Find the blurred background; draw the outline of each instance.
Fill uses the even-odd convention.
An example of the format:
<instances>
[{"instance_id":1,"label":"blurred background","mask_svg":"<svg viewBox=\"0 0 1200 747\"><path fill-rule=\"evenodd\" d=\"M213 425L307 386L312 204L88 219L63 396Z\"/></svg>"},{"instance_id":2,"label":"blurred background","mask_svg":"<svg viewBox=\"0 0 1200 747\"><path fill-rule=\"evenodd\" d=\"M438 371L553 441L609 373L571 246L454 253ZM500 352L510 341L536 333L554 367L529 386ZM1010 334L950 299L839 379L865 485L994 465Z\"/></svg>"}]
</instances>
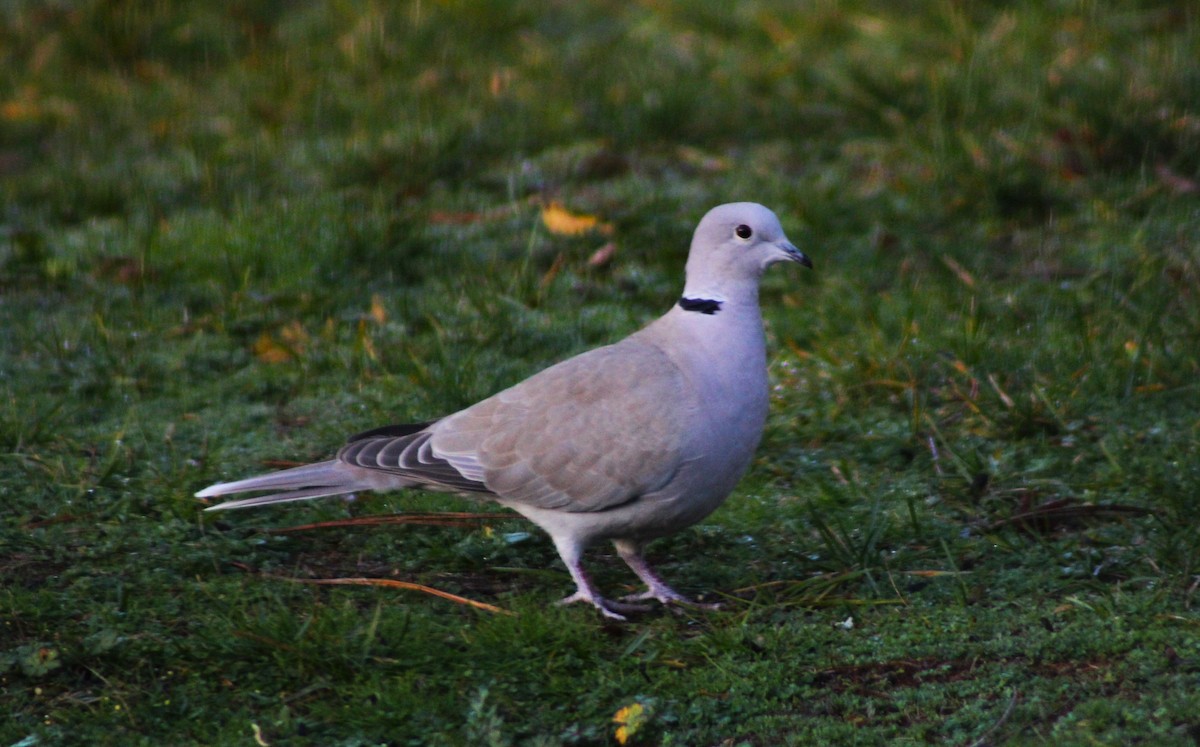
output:
<instances>
[{"instance_id":1,"label":"blurred background","mask_svg":"<svg viewBox=\"0 0 1200 747\"><path fill-rule=\"evenodd\" d=\"M1200 495L1200 36L1192 3L1156 2L279 2L5 2L0 17L0 694L0 744L434 744L1193 743L1198 737ZM214 481L328 456L349 432L449 413L570 354L625 336L676 300L691 229L711 205L749 199L772 207L817 272L772 271L763 290L775 401L758 462L727 505L699 527L654 545L649 556L683 592L715 589L725 612L651 615L629 626L608 625L581 610L552 608L567 579L548 542L510 515L448 527L275 530L400 512L482 510L464 499L394 494L205 518L191 493ZM401 590L317 587L288 581L364 577L414 581L504 608L512 617ZM609 552L592 552L600 585L616 591L631 582Z\"/></svg>"}]
</instances>

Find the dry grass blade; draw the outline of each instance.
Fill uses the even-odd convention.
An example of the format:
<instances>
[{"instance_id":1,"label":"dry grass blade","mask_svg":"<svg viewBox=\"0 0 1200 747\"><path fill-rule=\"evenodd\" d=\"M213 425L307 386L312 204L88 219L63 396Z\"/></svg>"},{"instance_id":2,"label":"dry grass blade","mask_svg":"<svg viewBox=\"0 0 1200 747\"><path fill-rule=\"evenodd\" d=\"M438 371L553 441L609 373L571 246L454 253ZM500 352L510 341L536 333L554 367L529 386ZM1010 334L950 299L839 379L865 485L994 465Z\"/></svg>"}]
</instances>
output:
<instances>
[{"instance_id":1,"label":"dry grass blade","mask_svg":"<svg viewBox=\"0 0 1200 747\"><path fill-rule=\"evenodd\" d=\"M489 520L509 518L508 514L496 512L486 513L452 512L436 512L416 514L399 514L326 521L268 530L273 534L280 534L318 529L390 525L456 526L477 525Z\"/></svg>"},{"instance_id":2,"label":"dry grass blade","mask_svg":"<svg viewBox=\"0 0 1200 747\"><path fill-rule=\"evenodd\" d=\"M428 586L410 582L388 579L368 578L304 579L287 577L287 580L299 583L318 585L337 585L370 586L404 589L422 592L455 602L498 614L513 615L514 613L490 604L473 600Z\"/></svg>"},{"instance_id":3,"label":"dry grass blade","mask_svg":"<svg viewBox=\"0 0 1200 747\"><path fill-rule=\"evenodd\" d=\"M739 597L743 595L764 595L772 600L767 604L786 606L799 605L813 607L838 605L861 606L904 604L902 600L894 599L864 600L836 593L844 586L863 576L862 570L849 572L825 573L805 579L782 579L765 582L735 589L730 594Z\"/></svg>"},{"instance_id":4,"label":"dry grass blade","mask_svg":"<svg viewBox=\"0 0 1200 747\"><path fill-rule=\"evenodd\" d=\"M1154 514L1154 509L1121 504L1098 505L1094 504L1072 504L1068 498L1048 502L997 521L987 526L986 531L994 531L1007 527L1014 527L1027 531L1051 531L1064 525L1092 520L1114 519L1124 516L1142 516Z\"/></svg>"},{"instance_id":5,"label":"dry grass blade","mask_svg":"<svg viewBox=\"0 0 1200 747\"><path fill-rule=\"evenodd\" d=\"M1008 720L1011 716L1018 702L1020 693L1015 687L1005 710L997 721L982 735L978 739L971 743L970 747L982 747L991 743L989 740Z\"/></svg>"}]
</instances>

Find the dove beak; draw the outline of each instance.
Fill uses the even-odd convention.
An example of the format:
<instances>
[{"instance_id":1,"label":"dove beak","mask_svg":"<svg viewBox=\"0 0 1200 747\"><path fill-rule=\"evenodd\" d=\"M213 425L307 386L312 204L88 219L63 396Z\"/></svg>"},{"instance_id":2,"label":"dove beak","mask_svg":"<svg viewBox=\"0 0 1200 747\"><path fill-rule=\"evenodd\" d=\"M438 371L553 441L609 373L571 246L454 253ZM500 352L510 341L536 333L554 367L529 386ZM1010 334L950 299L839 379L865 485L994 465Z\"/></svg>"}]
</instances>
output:
<instances>
[{"instance_id":1,"label":"dove beak","mask_svg":"<svg viewBox=\"0 0 1200 747\"><path fill-rule=\"evenodd\" d=\"M776 243L775 246L780 249L786 260L796 262L809 269L813 269L813 263L809 258L790 242L785 239Z\"/></svg>"}]
</instances>

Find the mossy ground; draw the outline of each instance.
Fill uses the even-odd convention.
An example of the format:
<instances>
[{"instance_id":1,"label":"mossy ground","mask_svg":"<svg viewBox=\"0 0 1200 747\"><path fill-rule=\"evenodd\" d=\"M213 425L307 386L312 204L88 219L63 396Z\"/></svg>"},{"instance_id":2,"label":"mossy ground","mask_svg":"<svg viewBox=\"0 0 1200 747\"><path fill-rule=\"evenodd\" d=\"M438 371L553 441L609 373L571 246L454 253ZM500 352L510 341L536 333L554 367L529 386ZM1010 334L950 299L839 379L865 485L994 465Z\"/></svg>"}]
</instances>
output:
<instances>
[{"instance_id":1,"label":"mossy ground","mask_svg":"<svg viewBox=\"0 0 1200 747\"><path fill-rule=\"evenodd\" d=\"M0 24L0 705L0 744L613 744L623 707L628 744L1193 744L1200 736L1200 248L1200 37L1195 10L1174 3L519 3L296 4L242 1L231 3L11 3ZM548 541L509 514L475 525L271 531L312 522L404 512L481 510L466 500L399 493L207 516L191 493L212 482L329 455L349 432L448 413L570 354L628 334L675 300L691 227L709 206L740 198L771 205L818 270L773 269L763 289L775 389L772 416L755 466L726 505L701 525L651 546L650 557L679 589L724 601L723 612L656 612L617 626L582 608L552 606L571 586ZM493 614L410 591L305 585L287 579L377 577L427 584L517 613ZM571 237L548 231L540 216L553 202L610 226ZM587 558L603 588L620 592L633 577L600 548Z\"/></svg>"}]
</instances>

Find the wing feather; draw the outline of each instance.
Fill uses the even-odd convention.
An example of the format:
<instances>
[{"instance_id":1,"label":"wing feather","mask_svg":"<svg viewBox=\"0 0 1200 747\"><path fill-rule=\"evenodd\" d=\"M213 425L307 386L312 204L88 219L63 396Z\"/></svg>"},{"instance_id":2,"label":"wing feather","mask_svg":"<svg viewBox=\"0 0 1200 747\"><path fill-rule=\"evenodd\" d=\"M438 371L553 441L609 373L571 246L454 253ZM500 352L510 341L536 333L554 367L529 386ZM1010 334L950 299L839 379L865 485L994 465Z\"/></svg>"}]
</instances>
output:
<instances>
[{"instance_id":1,"label":"wing feather","mask_svg":"<svg viewBox=\"0 0 1200 747\"><path fill-rule=\"evenodd\" d=\"M455 415L427 424L389 426L360 434L339 450L337 459L358 467L401 475L428 489L470 493L490 493L513 502L573 512L599 511L617 506L662 486L678 471L689 415L696 403L687 400L685 381L665 353L651 345L629 340L594 350L552 367Z\"/></svg>"},{"instance_id":2,"label":"wing feather","mask_svg":"<svg viewBox=\"0 0 1200 747\"><path fill-rule=\"evenodd\" d=\"M665 353L647 344L627 340L617 345L597 349L556 365L468 409L437 422L430 429L432 451L465 474L479 476L492 492L509 500L533 506L570 511L599 511L619 505L665 484L678 470L687 417L694 404L687 400L683 377Z\"/></svg>"},{"instance_id":3,"label":"wing feather","mask_svg":"<svg viewBox=\"0 0 1200 747\"><path fill-rule=\"evenodd\" d=\"M437 457L427 448L431 435L426 429L396 437L367 437L346 444L337 454L337 460L359 467L400 475L411 480L418 486L429 489L455 492L482 493L492 492L486 484L465 474L445 460ZM423 450L427 458L420 458Z\"/></svg>"}]
</instances>

